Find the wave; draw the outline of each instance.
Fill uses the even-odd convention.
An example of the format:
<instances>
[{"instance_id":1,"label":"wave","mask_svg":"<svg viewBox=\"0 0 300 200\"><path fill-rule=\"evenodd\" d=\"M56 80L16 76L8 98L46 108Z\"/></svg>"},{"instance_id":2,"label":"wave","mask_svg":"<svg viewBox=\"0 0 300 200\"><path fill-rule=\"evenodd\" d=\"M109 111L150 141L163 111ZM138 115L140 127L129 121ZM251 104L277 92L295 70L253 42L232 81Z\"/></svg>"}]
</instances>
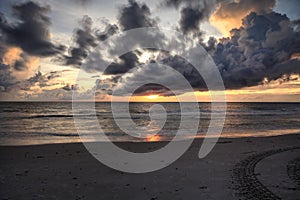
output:
<instances>
[{"instance_id":1,"label":"wave","mask_svg":"<svg viewBox=\"0 0 300 200\"><path fill-rule=\"evenodd\" d=\"M100 111L84 110L75 113L74 115L71 110L64 110L63 113L43 112L45 113L32 113L22 112L16 109L4 109L0 111L0 118L4 120L24 119L53 118L70 118L77 117L84 118L95 117L93 116L108 118L113 118L112 112L109 110L105 111L105 110ZM229 109L225 112L227 117L236 116L267 116L265 117L272 116L285 116L289 115L294 116L300 116L300 109L293 107L294 108L278 109L233 109ZM188 111L182 112L179 110L176 109L172 110L167 110L167 116L178 116L182 115L187 116L199 116L199 112L201 117L207 117L213 114L216 115L223 114L224 110L215 110L213 111L209 109L200 109L200 112L196 111ZM149 111L135 111L130 113L132 119L136 119L147 118L149 117ZM129 118L125 113L120 112L113 116L116 118ZM158 112L159 113L153 113L154 117L156 115L165 114L163 113Z\"/></svg>"}]
</instances>

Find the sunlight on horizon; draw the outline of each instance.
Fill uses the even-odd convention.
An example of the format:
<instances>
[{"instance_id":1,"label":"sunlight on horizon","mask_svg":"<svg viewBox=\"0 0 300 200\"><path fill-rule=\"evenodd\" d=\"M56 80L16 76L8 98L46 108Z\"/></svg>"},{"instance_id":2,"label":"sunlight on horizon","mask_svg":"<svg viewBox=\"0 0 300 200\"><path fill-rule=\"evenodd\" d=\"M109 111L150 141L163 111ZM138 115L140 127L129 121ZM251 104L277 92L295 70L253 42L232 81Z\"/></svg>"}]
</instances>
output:
<instances>
[{"instance_id":1,"label":"sunlight on horizon","mask_svg":"<svg viewBox=\"0 0 300 200\"><path fill-rule=\"evenodd\" d=\"M148 97L146 98L153 100L158 98L160 96L158 95L150 95L145 97Z\"/></svg>"}]
</instances>

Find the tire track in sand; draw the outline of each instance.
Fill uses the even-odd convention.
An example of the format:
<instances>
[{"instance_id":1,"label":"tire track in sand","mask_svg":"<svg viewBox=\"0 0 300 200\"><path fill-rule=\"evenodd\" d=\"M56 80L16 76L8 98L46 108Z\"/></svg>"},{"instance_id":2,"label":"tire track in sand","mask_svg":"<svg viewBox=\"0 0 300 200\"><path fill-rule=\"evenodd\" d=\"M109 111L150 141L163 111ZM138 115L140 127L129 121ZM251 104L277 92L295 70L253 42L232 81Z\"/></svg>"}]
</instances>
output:
<instances>
[{"instance_id":1,"label":"tire track in sand","mask_svg":"<svg viewBox=\"0 0 300 200\"><path fill-rule=\"evenodd\" d=\"M266 151L258 154L253 155L243 160L234 166L232 176L232 180L235 190L237 190L237 194L242 198L253 200L277 200L282 199L271 191L259 181L255 172L255 168L258 162L269 156L279 153L287 151L296 149L300 149L300 147L292 147L290 148L286 148Z\"/></svg>"},{"instance_id":2,"label":"tire track in sand","mask_svg":"<svg viewBox=\"0 0 300 200\"><path fill-rule=\"evenodd\" d=\"M298 158L297 158L289 162L287 166L287 173L290 179L294 181L298 187L297 186L297 190L300 190L300 157Z\"/></svg>"}]
</instances>

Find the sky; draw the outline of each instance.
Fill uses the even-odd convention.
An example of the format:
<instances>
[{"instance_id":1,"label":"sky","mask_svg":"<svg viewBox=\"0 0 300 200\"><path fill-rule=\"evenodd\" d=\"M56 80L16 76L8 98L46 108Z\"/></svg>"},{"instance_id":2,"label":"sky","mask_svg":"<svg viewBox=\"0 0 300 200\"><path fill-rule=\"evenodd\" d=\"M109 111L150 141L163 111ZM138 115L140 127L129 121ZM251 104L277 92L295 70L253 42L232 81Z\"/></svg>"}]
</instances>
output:
<instances>
[{"instance_id":1,"label":"sky","mask_svg":"<svg viewBox=\"0 0 300 200\"><path fill-rule=\"evenodd\" d=\"M0 101L71 101L73 92L81 93L81 100L89 100L92 92L97 101L124 100L129 94L123 91L136 89L131 95L131 101L176 101L179 94L185 101L189 101L191 95L196 95L198 101L210 101L210 91L203 78L186 59L180 56L180 49L175 48L170 51L138 48L142 46L141 42L135 41L135 50L119 55L105 49L99 50L99 46L125 32L143 27L154 27L162 30L162 34L153 36L156 44L161 45L161 49L180 43L180 38L171 38L163 29L173 30L183 35L187 42L179 44L185 51L191 52L194 47L200 45L206 53L213 61L221 76L226 90L227 102L300 102L300 10L300 1L296 0L172 0L150 0L146 1L124 0L109 1L105 0L37 0L33 1L3 0L0 3ZM178 71L191 87L192 91L188 90L174 74ZM116 41L110 48L133 45L128 41ZM203 69L210 69L208 64L197 57L196 62L203 63ZM174 91L158 82L174 86ZM106 69L98 63L108 63ZM142 81L151 83L137 86ZM96 58L98 65L91 64ZM171 68L162 67L158 64L166 65ZM214 80L215 76L208 79Z\"/></svg>"}]
</instances>

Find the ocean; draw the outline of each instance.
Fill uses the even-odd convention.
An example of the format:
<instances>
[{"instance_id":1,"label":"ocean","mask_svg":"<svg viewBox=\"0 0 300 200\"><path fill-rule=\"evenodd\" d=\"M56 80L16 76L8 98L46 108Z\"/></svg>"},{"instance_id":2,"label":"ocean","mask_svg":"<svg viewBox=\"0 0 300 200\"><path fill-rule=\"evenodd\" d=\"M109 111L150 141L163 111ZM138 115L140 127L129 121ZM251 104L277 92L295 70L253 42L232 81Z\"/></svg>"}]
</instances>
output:
<instances>
[{"instance_id":1,"label":"ocean","mask_svg":"<svg viewBox=\"0 0 300 200\"><path fill-rule=\"evenodd\" d=\"M0 107L0 145L26 145L56 143L63 143L80 142L74 122L71 102L1 102ZM270 136L286 134L300 133L300 103L227 103L226 118L221 136L228 138L247 137ZM130 103L130 112L131 118L137 125L146 127L144 130L146 135L148 134L152 137L140 138L132 137L123 132L115 122L111 110L111 103L95 103L95 111L98 121L107 137L113 141L132 141L136 142L145 141L171 140L178 130L182 114L178 103L157 103L165 108L167 115L167 121L161 130L154 134L155 130L146 129L148 125L154 121L149 118L149 110L155 103ZM200 116L197 137L204 137L211 117L210 103L199 103ZM79 118L83 120L83 125L88 127L84 133L86 141L94 141L93 135L99 134L96 126L90 116L82 114ZM186 134L183 134L183 138L189 138L189 130L186 126ZM184 115L193 115L192 110ZM189 107L189 102L184 104ZM90 104L85 102L83 105Z\"/></svg>"}]
</instances>

